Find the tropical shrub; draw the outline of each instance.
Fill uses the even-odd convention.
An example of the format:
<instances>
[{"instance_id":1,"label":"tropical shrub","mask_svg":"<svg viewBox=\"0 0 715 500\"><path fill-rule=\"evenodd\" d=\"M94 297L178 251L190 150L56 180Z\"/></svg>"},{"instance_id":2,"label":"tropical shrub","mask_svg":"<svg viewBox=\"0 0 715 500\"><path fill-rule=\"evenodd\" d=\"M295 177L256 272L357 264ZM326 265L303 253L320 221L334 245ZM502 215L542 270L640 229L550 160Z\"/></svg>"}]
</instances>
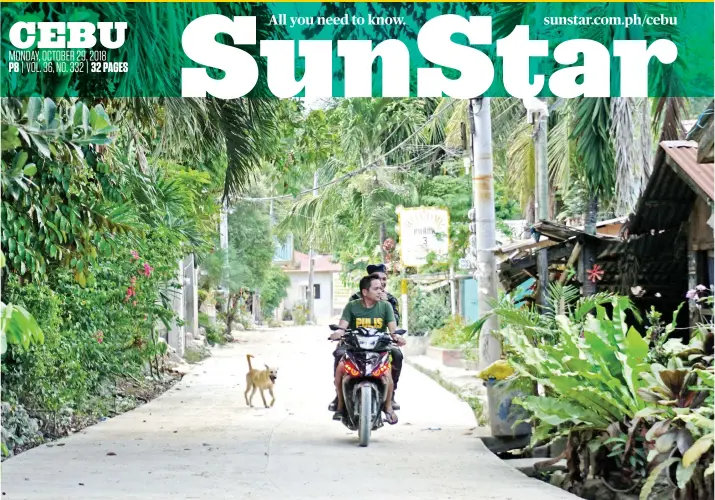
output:
<instances>
[{"instance_id":1,"label":"tropical shrub","mask_svg":"<svg viewBox=\"0 0 715 500\"><path fill-rule=\"evenodd\" d=\"M300 326L307 324L308 317L307 308L306 304L295 304L291 311L291 315L293 319L295 325Z\"/></svg>"},{"instance_id":2,"label":"tropical shrub","mask_svg":"<svg viewBox=\"0 0 715 500\"><path fill-rule=\"evenodd\" d=\"M23 406L18 404L14 404L4 401L1 406L2 428L1 426L2 438L1 447L3 459L14 455L15 451L20 451L33 446L42 442L43 438L37 420L32 418Z\"/></svg>"},{"instance_id":3,"label":"tropical shrub","mask_svg":"<svg viewBox=\"0 0 715 500\"><path fill-rule=\"evenodd\" d=\"M662 325L659 314L652 311L648 314L650 325L644 337L626 322L626 313L632 306L626 297L604 297L595 305L587 299L579 299L572 308L564 300L560 310L552 308L548 314L537 317L528 309L521 310L502 304L500 314L503 326L498 333L510 364L516 371L516 376L531 380L543 387L545 395L524 396L518 403L526 409L534 426L532 445L566 436L568 444L562 456L568 458L569 479L573 485L581 485L589 473L599 476L612 488L632 490L640 485L642 500L648 497L658 476L667 469L681 499L702 499L712 497L712 481L706 479L712 474L713 410L712 333L697 332L689 344L667 336L674 331L674 324ZM588 470L593 457L596 469Z\"/></svg>"},{"instance_id":4,"label":"tropical shrub","mask_svg":"<svg viewBox=\"0 0 715 500\"><path fill-rule=\"evenodd\" d=\"M287 296L287 291L290 284L290 279L277 265L270 265L266 274L264 282L260 289L261 309L264 317L270 317L283 299Z\"/></svg>"},{"instance_id":5,"label":"tropical shrub","mask_svg":"<svg viewBox=\"0 0 715 500\"><path fill-rule=\"evenodd\" d=\"M430 292L425 292L413 287L409 294L410 328L412 332L419 332L430 333L444 325L447 320L451 317L451 311L448 293L438 289Z\"/></svg>"},{"instance_id":6,"label":"tropical shrub","mask_svg":"<svg viewBox=\"0 0 715 500\"><path fill-rule=\"evenodd\" d=\"M555 345L540 344L537 348L529 338L513 328L506 328L501 331L505 344L509 350L519 354L509 360L518 373L535 381L551 391L551 396L531 396L524 398L521 403L538 421L533 438L539 440L567 435L573 429L584 428L604 432L611 423L632 419L645 405L636 392L645 384L638 375L647 368L648 345L636 330L625 323L625 310L631 306L627 298L613 297L612 302L613 312L610 318L603 306L597 306L595 316L589 315L582 325L558 314L554 320L558 327L558 341Z\"/></svg>"},{"instance_id":7,"label":"tropical shrub","mask_svg":"<svg viewBox=\"0 0 715 500\"><path fill-rule=\"evenodd\" d=\"M433 331L430 337L430 344L439 347L458 349L462 348L469 344L472 337L471 328L465 322L461 316L456 316L448 319L442 327Z\"/></svg>"},{"instance_id":8,"label":"tropical shrub","mask_svg":"<svg viewBox=\"0 0 715 500\"><path fill-rule=\"evenodd\" d=\"M648 461L650 465L650 474L642 490L641 498L646 499L659 475L665 471L674 476L680 499L699 499L712 498L713 450L715 423L714 407L713 337L710 331L696 331L688 345L676 338L664 343L664 350L671 355L666 366L658 363L651 364L649 371L641 374L647 386L639 390L639 395L650 404L636 415L649 429L645 437L648 447Z\"/></svg>"}]
</instances>

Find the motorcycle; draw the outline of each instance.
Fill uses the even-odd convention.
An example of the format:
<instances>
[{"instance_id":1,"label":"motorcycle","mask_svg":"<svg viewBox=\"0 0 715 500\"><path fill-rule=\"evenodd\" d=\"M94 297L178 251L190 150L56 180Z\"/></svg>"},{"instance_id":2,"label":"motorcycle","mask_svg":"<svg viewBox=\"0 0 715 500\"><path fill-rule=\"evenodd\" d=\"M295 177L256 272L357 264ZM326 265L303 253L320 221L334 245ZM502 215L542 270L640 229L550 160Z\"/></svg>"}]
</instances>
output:
<instances>
[{"instance_id":1,"label":"motorcycle","mask_svg":"<svg viewBox=\"0 0 715 500\"><path fill-rule=\"evenodd\" d=\"M391 357L389 349L393 342L389 333L378 331L372 328L358 328L354 330L346 330L342 340L347 348L343 358L345 369L342 385L344 408L342 423L350 430L358 430L359 444L362 448L368 446L371 432L383 426L382 412L387 394L387 387L381 378L391 371ZM331 331L340 330L338 326L330 325ZM395 334L404 334L406 330L397 330Z\"/></svg>"}]
</instances>

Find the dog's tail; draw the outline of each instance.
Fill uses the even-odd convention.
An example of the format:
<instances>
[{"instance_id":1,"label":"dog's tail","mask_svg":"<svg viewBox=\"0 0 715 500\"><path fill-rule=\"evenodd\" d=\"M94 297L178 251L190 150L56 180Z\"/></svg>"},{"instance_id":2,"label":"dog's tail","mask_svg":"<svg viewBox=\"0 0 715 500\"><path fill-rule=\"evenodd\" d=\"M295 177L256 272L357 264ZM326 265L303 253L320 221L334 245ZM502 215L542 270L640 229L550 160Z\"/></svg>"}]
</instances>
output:
<instances>
[{"instance_id":1,"label":"dog's tail","mask_svg":"<svg viewBox=\"0 0 715 500\"><path fill-rule=\"evenodd\" d=\"M254 356L250 354L247 354L246 356L248 364L249 370L252 370L251 360Z\"/></svg>"}]
</instances>

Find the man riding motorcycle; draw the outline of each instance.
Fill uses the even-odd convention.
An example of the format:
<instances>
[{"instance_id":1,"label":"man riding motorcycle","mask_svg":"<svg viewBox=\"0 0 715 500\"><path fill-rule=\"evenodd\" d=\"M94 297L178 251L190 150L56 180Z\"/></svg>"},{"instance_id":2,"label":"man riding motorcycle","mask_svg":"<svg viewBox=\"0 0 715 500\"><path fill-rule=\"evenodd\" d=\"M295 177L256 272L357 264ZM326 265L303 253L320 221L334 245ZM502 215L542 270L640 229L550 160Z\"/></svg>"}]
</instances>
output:
<instances>
[{"instance_id":1,"label":"man riding motorcycle","mask_svg":"<svg viewBox=\"0 0 715 500\"><path fill-rule=\"evenodd\" d=\"M383 287L384 294L381 300L386 300L392 307L395 318L396 324L400 326L400 316L398 307L399 303L396 297L387 292L387 272L385 264L371 264L366 267L367 275L376 274L380 277L381 283ZM361 292L359 291L350 297L349 301L361 299Z\"/></svg>"},{"instance_id":2,"label":"man riding motorcycle","mask_svg":"<svg viewBox=\"0 0 715 500\"><path fill-rule=\"evenodd\" d=\"M367 271L368 275L376 275L379 277L383 290L379 300L386 301L391 305L396 324L399 325L399 318L398 303L397 299L386 291L387 283L387 279L386 268L384 264L372 264L367 266ZM400 410L400 405L395 400L395 395L401 372L403 361L403 355L399 347L393 346L391 350L392 360L392 376L393 382L392 405L395 410ZM334 353L334 374L337 370L338 364L345 350L338 347ZM338 402L337 397L329 404L329 411L336 411ZM363 292L359 291L349 298L350 301L361 300Z\"/></svg>"},{"instance_id":3,"label":"man riding motorcycle","mask_svg":"<svg viewBox=\"0 0 715 500\"><path fill-rule=\"evenodd\" d=\"M338 325L340 329L335 331L330 337L333 341L343 338L345 328L354 329L359 327L374 328L382 332L387 329L396 344L400 346L405 345L405 340L400 336L394 333L396 329L396 324L393 311L388 302L379 300L384 292L378 275L373 274L362 278L360 282L361 299L349 302L346 306ZM335 384L337 396L337 402L333 419L338 420L342 419L344 407L343 395L341 390L344 373L344 365L341 358L345 352L345 347L340 344L333 355L339 360L335 375ZM392 424L397 423L397 417L394 411L392 402L393 390L392 377L390 373L388 381L387 399L383 410L388 417L388 422Z\"/></svg>"}]
</instances>

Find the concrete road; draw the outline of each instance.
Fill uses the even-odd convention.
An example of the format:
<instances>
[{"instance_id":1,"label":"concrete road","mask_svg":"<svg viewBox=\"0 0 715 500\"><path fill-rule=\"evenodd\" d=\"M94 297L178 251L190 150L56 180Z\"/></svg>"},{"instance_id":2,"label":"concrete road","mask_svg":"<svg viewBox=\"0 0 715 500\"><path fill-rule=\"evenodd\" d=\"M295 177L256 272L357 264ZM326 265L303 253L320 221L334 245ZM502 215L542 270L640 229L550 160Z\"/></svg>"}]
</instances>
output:
<instances>
[{"instance_id":1,"label":"concrete road","mask_svg":"<svg viewBox=\"0 0 715 500\"><path fill-rule=\"evenodd\" d=\"M369 448L357 447L357 433L332 420L326 408L333 396L331 345L326 327L304 327L245 332L238 344L214 349L214 355L199 365L172 390L147 405L94 426L54 444L30 450L1 464L3 500L115 499L362 499L468 499L556 500L577 498L561 490L524 476L491 454L474 435L479 433L469 407L422 374L405 365L398 395L400 423L374 431ZM275 408L248 408L244 402L246 353L255 354L254 366L266 363L279 366ZM261 404L257 394L253 404Z\"/></svg>"}]
</instances>

